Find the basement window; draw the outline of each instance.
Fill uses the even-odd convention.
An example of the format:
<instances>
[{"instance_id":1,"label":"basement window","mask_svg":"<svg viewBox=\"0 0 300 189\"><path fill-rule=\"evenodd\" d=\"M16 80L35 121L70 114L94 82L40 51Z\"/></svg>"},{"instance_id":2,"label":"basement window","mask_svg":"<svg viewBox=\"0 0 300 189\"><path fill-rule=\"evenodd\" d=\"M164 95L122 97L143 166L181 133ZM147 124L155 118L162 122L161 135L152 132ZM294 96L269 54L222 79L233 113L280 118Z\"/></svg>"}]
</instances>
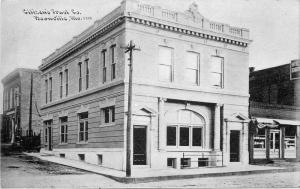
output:
<instances>
[{"instance_id":1,"label":"basement window","mask_svg":"<svg viewBox=\"0 0 300 189\"><path fill-rule=\"evenodd\" d=\"M78 154L79 160L81 161L85 161L85 154Z\"/></svg>"}]
</instances>

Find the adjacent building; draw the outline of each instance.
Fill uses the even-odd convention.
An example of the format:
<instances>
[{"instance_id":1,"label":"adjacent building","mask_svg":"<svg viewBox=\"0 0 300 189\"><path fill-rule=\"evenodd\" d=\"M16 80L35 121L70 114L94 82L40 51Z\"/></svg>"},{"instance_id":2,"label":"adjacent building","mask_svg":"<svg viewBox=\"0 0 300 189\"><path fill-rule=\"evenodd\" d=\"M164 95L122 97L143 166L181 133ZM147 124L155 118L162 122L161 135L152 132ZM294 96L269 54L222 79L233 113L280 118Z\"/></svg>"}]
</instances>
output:
<instances>
[{"instance_id":1,"label":"adjacent building","mask_svg":"<svg viewBox=\"0 0 300 189\"><path fill-rule=\"evenodd\" d=\"M257 159L263 158L274 159L283 159L290 158L300 160L300 82L300 60L292 60L291 63L279 66L256 71L251 68L250 75L250 115L255 118L259 127L254 134L254 158Z\"/></svg>"},{"instance_id":2,"label":"adjacent building","mask_svg":"<svg viewBox=\"0 0 300 189\"><path fill-rule=\"evenodd\" d=\"M30 122L32 128L33 134L39 134L41 129L40 124L41 119L39 115L40 99L40 73L38 70L23 68L17 68L2 79L3 89L3 120L2 124L1 131L2 142L9 142L14 143L17 137L24 136L28 135ZM30 106L31 84L32 86L32 103L31 110L32 114L30 120Z\"/></svg>"},{"instance_id":3,"label":"adjacent building","mask_svg":"<svg viewBox=\"0 0 300 189\"><path fill-rule=\"evenodd\" d=\"M41 110L43 125L43 150L61 157L79 160L125 171L126 163L126 141L128 74L128 56L123 48L132 40L141 50L133 52L133 117L131 141L132 147L132 167L171 168L226 165L233 164L248 164L248 129L249 71L248 66L249 30L209 20L201 15L196 4L192 4L186 12L178 12L132 0L124 0L118 7L43 60L39 68L42 73Z\"/></svg>"}]
</instances>

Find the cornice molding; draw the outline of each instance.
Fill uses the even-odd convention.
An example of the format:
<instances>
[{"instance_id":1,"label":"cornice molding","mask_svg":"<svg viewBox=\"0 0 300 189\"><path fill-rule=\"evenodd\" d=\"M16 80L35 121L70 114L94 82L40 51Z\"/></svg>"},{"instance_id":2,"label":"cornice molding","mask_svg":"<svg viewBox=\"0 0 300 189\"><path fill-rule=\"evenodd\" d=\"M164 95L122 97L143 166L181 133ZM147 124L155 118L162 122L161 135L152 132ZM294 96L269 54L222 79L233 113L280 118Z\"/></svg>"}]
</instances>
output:
<instances>
[{"instance_id":1,"label":"cornice molding","mask_svg":"<svg viewBox=\"0 0 300 189\"><path fill-rule=\"evenodd\" d=\"M155 28L157 28L161 29L178 33L202 38L221 42L233 45L235 45L243 47L247 47L249 43L231 39L225 37L221 37L219 36L196 31L182 28L183 27L177 27L166 24L164 24L157 22L143 19L135 17L126 17L126 20L139 24L144 25Z\"/></svg>"}]
</instances>

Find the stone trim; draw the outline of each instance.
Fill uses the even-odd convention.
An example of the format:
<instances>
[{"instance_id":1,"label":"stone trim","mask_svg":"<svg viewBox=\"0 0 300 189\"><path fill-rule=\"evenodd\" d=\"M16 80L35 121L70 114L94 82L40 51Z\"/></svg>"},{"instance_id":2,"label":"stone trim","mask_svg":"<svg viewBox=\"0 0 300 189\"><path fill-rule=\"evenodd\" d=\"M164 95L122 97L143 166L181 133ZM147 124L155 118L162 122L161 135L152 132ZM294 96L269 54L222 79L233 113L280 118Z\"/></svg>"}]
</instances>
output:
<instances>
[{"instance_id":1,"label":"stone trim","mask_svg":"<svg viewBox=\"0 0 300 189\"><path fill-rule=\"evenodd\" d=\"M220 37L210 34L206 34L202 32L198 32L193 30L184 29L180 27L171 26L169 25L156 22L143 19L134 17L126 17L126 20L139 24L145 25L151 27L157 28L165 30L179 33L201 38L206 39L217 41L230 44L239 46L243 47L247 47L249 45L245 42L241 42L236 40L229 39L224 37Z\"/></svg>"}]
</instances>

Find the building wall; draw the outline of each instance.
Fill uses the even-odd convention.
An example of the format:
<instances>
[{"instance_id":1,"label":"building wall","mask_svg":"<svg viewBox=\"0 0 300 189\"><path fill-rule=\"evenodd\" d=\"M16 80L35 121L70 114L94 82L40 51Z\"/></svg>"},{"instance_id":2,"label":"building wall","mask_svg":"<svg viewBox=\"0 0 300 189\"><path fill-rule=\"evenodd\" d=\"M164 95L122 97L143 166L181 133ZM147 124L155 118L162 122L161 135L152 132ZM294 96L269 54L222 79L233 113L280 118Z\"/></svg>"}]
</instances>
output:
<instances>
[{"instance_id":1,"label":"building wall","mask_svg":"<svg viewBox=\"0 0 300 189\"><path fill-rule=\"evenodd\" d=\"M44 121L53 120L53 136L54 154L66 153L66 157L78 159L77 154L82 153L86 154L86 162L97 163L97 154L105 154L103 166L125 170L125 133L127 105L128 77L128 56L121 47L126 46L131 39L142 50L133 52L133 104L134 108L133 125L147 125L147 166L159 168L166 167L166 158L170 157L176 157L179 165L182 154L182 149L169 150L165 145L166 135L166 126L164 122L165 112L188 108L187 106L204 117L206 121L204 147L199 151L209 155L216 153L221 154L220 150L215 148L220 141L214 139L225 127L225 122L219 118L220 112L216 113L215 106L220 105L224 107L224 117L232 121L226 126L220 138L227 138L222 147L227 150L225 156L225 162L229 163L228 136L228 130L239 130L241 134L242 158L242 163L247 163L247 135L241 120L231 120L237 114L248 115L248 40L247 31L244 31L246 36L234 36L231 29L231 39L225 43L221 42L222 37L228 37L224 33L220 34L210 31L209 34L217 35L216 40L188 35L181 32L172 32L152 27L154 23L145 25L135 23L136 19L130 19L137 13L145 13L144 5L139 5L134 1L123 1L121 4L122 16L126 15L125 23L101 37L96 39L60 61L51 64L51 60L67 48L68 44L55 52L47 58L41 66L43 82L51 77L53 78L53 101L47 103L44 97L42 101L42 115ZM160 82L158 76L158 49L161 45L173 48L172 69L173 77L172 82ZM187 51L200 54L200 78L198 85L190 85L184 82L184 71ZM211 75L211 56L219 56L224 58L223 67L223 83L222 87L211 86L209 82ZM89 113L89 141L84 144L78 143L78 127L77 112L83 109ZM116 124L102 126L101 121L101 107L114 104L116 111ZM67 144L59 144L59 115L68 116L70 138ZM69 69L69 95L59 100L59 72ZM109 79L111 75L110 47L116 43L117 77L113 82ZM103 83L101 53L102 49L107 49L107 82ZM85 90L85 72L84 61L88 57L90 64L90 88ZM78 62L83 62L83 91L78 91ZM168 23L177 27L186 27L181 23L169 22ZM140 17L152 20L159 20L166 24L168 21L151 18L144 15ZM204 32L195 23L196 29L190 25L189 29ZM42 86L42 97L46 94L45 86ZM120 7L108 15L113 15L120 10ZM183 150L190 153L191 149L184 148ZM98 27L100 21L95 23L94 28ZM165 99L165 105L161 104L161 99ZM106 161L105 157L115 161ZM90 28L80 36L89 32ZM70 43L77 40L77 36ZM226 32L230 33L227 27ZM186 15L186 19L190 18Z\"/></svg>"},{"instance_id":2,"label":"building wall","mask_svg":"<svg viewBox=\"0 0 300 189\"><path fill-rule=\"evenodd\" d=\"M23 72L20 74L21 86L21 91L20 89L21 94L20 98L21 104L21 111L20 118L21 120L22 134L25 135L27 134L29 127L30 102L30 98L31 78L31 72ZM41 124L41 118L39 114L40 100L40 87L41 77L40 72L32 72L33 77L32 98L32 128L33 132L37 135L41 132L40 128Z\"/></svg>"}]
</instances>

